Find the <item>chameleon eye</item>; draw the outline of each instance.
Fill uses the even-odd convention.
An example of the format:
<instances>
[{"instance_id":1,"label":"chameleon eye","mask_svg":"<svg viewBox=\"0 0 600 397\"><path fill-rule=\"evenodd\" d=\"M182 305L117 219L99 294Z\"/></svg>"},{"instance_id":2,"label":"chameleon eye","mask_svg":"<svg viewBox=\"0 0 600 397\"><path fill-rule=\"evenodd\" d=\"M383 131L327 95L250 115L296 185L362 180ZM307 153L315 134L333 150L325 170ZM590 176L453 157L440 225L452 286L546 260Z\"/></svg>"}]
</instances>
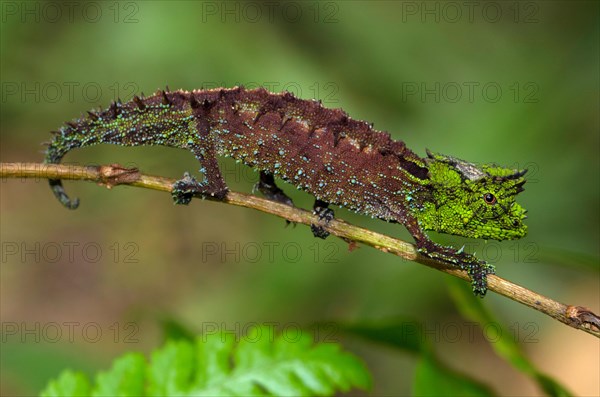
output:
<instances>
[{"instance_id":1,"label":"chameleon eye","mask_svg":"<svg viewBox=\"0 0 600 397\"><path fill-rule=\"evenodd\" d=\"M496 203L496 198L493 194L489 193L485 193L483 197L486 203L490 205L492 205Z\"/></svg>"}]
</instances>

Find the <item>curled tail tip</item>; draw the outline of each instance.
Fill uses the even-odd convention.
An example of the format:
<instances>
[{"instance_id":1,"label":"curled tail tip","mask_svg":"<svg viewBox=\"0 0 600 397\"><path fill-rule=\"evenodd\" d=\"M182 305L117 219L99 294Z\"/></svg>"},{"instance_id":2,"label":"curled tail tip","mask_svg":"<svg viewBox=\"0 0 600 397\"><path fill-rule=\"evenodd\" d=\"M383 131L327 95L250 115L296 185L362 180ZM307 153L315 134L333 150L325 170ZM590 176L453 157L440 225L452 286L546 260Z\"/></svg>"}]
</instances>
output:
<instances>
[{"instance_id":1,"label":"curled tail tip","mask_svg":"<svg viewBox=\"0 0 600 397\"><path fill-rule=\"evenodd\" d=\"M62 205L71 210L78 208L79 204L79 199L77 198L71 200L65 191L60 180L50 180L50 186L56 198L60 201Z\"/></svg>"},{"instance_id":2,"label":"curled tail tip","mask_svg":"<svg viewBox=\"0 0 600 397\"><path fill-rule=\"evenodd\" d=\"M74 210L78 208L79 204L79 199L77 198L70 200L67 196L67 201L65 202L60 201L65 207L71 210Z\"/></svg>"},{"instance_id":3,"label":"curled tail tip","mask_svg":"<svg viewBox=\"0 0 600 397\"><path fill-rule=\"evenodd\" d=\"M78 198L71 200L67 194L66 194L63 189L62 194L60 194L60 195L55 192L56 195L59 200L63 206L70 210L74 210L78 208L80 202Z\"/></svg>"}]
</instances>

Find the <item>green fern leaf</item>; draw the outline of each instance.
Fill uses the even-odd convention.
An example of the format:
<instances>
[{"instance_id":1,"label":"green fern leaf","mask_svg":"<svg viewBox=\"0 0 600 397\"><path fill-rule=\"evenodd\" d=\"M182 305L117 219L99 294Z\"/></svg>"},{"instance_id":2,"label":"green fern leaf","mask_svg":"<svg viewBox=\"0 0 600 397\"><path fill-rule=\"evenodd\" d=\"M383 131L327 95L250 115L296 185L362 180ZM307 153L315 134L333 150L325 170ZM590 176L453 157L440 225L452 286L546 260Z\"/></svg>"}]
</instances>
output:
<instances>
[{"instance_id":1,"label":"green fern leaf","mask_svg":"<svg viewBox=\"0 0 600 397\"><path fill-rule=\"evenodd\" d=\"M275 336L271 328L255 327L236 344L236 335L229 333L217 333L199 336L192 342L186 340L168 341L165 346L153 352L149 364L141 354L129 353L116 360L109 371L98 374L92 396L250 396L259 396L330 396L339 391L345 392L353 388L369 389L371 385L370 374L360 360L349 353L342 351L339 345L331 343L313 345L311 338L306 334L291 338L284 336ZM44 391L42 396L90 396L90 386L85 376L68 371L62 374L56 381L52 381Z\"/></svg>"},{"instance_id":2,"label":"green fern leaf","mask_svg":"<svg viewBox=\"0 0 600 397\"><path fill-rule=\"evenodd\" d=\"M144 394L144 376L146 368L145 358L142 354L136 353L128 353L123 356L115 360L110 371L99 373L96 377L96 387L92 392L93 397L120 397L139 396Z\"/></svg>"},{"instance_id":3,"label":"green fern leaf","mask_svg":"<svg viewBox=\"0 0 600 397\"><path fill-rule=\"evenodd\" d=\"M60 397L64 396L81 397L89 396L91 387L89 381L83 373L75 372L68 370L64 370L61 374L58 379L49 382L46 388L40 393L41 397Z\"/></svg>"},{"instance_id":4,"label":"green fern leaf","mask_svg":"<svg viewBox=\"0 0 600 397\"><path fill-rule=\"evenodd\" d=\"M340 350L337 344L323 344L312 346L312 339L307 335L301 335L292 341L282 337L274 338L270 329L259 327L252 330L237 346L233 351L233 367L224 368L220 379L213 377L207 382L201 382L194 387L192 395L221 395L225 396L238 395L289 395L294 396L331 395L338 391L347 391L354 387L369 389L371 382L370 377L361 362L353 356ZM219 343L220 335L211 335L206 342L210 344Z\"/></svg>"}]
</instances>

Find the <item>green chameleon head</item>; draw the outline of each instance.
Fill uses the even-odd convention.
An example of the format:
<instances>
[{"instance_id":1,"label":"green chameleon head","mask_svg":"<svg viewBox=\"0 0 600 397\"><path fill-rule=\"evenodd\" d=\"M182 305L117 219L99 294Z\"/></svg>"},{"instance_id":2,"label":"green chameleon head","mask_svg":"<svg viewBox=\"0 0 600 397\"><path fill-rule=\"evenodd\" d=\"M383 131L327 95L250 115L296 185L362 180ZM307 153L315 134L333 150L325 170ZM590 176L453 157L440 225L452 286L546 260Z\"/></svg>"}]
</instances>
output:
<instances>
[{"instance_id":1,"label":"green chameleon head","mask_svg":"<svg viewBox=\"0 0 600 397\"><path fill-rule=\"evenodd\" d=\"M428 157L426 161L429 171L432 191L430 199L425 203L419 216L420 225L427 230L474 238L502 240L520 238L526 235L527 227L523 222L526 211L515 201L517 194L523 191L524 175L527 170L517 170L491 165L479 166L453 157L436 154L427 151Z\"/></svg>"}]
</instances>

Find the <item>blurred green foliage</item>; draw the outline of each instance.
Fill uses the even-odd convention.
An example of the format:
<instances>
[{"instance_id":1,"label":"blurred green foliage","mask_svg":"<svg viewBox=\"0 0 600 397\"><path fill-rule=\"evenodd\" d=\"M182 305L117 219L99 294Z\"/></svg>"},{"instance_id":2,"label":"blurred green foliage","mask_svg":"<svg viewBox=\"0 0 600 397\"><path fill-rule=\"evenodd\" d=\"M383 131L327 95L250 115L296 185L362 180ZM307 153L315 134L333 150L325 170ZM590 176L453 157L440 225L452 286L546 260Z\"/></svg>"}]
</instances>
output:
<instances>
[{"instance_id":1,"label":"blurred green foliage","mask_svg":"<svg viewBox=\"0 0 600 397\"><path fill-rule=\"evenodd\" d=\"M326 343L314 344L308 335L290 338L287 334L276 334L272 328L264 326L250 328L247 334L241 335L225 332L204 334L191 339L172 339L160 348L153 351L148 363L140 353L128 353L116 359L109 370L97 374L93 385L83 374L68 370L63 372L58 379L51 381L41 394L45 397L114 396L276 396L329 396L354 389L368 390L372 383L369 373L360 359L342 350L338 344Z\"/></svg>"},{"instance_id":2,"label":"blurred green foliage","mask_svg":"<svg viewBox=\"0 0 600 397\"><path fill-rule=\"evenodd\" d=\"M1 161L40 161L48 131L92 108L105 107L118 96L127 101L137 92L149 93L168 85L171 89L247 85L289 90L304 98L320 98L326 106L343 108L354 118L368 120L423 156L426 148L475 162L490 162L529 168L529 180L520 201L529 211L529 235L520 241L496 243L434 235L438 242L455 244L474 243L470 248L497 265L499 275L564 302L576 302L598 311L600 123L599 116L599 5L595 2L491 2L459 3L366 1L338 2L148 2L58 3L2 1L0 33L1 108L0 113ZM375 375L374 394L405 395L411 392L417 361L393 350L366 347L339 332L338 322L358 322L405 316L418 318L431 331L427 336L444 362L492 386L499 394L539 394L534 384L496 356L484 336L448 338L447 326L465 324L449 298L444 275L365 247L350 252L340 240L315 241L307 227L285 227L284 221L253 211L198 200L188 207L173 207L167 194L125 188L105 189L91 184L66 182L68 191L83 202L76 212L65 211L54 199L45 181L1 181L1 229L0 306L2 319L1 395L35 394L69 362L79 368L106 368L114 356L126 350L150 351L159 341L161 319L175 317L198 332L214 327L242 331L247 325L273 321L280 326L329 322L328 329L313 328L313 337L341 340L365 359ZM598 395L597 341L491 293L483 303L511 327L515 341L525 344L533 360L577 394ZM191 153L163 148L123 148L100 146L70 153L65 161L79 164L118 163L155 174L176 177L199 168ZM250 191L257 175L223 160L224 174L233 190ZM337 209L338 217L396 236L408 238L405 229ZM311 207L311 197L281 184L298 206ZM522 337L529 322L537 326L534 340Z\"/></svg>"}]
</instances>

